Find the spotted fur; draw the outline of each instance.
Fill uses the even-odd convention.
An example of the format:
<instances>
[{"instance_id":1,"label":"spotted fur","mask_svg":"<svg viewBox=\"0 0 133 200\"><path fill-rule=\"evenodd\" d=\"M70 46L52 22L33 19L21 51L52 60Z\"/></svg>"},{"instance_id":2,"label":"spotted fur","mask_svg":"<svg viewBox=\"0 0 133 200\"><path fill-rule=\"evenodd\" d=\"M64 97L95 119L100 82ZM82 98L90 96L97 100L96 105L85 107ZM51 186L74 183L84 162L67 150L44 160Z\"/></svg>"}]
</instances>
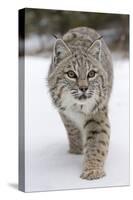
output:
<instances>
[{"instance_id":1,"label":"spotted fur","mask_svg":"<svg viewBox=\"0 0 133 200\"><path fill-rule=\"evenodd\" d=\"M105 175L104 168L105 163L108 151L110 135L110 126L108 116L108 104L112 88L113 76L112 61L110 52L104 41L95 30L85 27L78 27L70 30L64 35L62 39L57 39L54 46L52 62L48 74L48 86L53 103L58 110L68 134L70 153L81 154L83 153L84 158L83 165L83 170L80 178L91 180L100 178Z\"/></svg>"}]
</instances>

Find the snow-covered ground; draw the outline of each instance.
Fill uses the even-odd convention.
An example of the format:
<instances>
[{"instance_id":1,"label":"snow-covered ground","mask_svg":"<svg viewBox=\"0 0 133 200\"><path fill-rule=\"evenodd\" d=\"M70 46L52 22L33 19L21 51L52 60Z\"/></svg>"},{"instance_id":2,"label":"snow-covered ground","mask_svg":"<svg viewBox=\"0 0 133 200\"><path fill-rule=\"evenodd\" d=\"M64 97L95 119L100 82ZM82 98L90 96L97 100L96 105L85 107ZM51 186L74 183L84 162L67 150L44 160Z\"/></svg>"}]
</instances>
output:
<instances>
[{"instance_id":1,"label":"snow-covered ground","mask_svg":"<svg viewBox=\"0 0 133 200\"><path fill-rule=\"evenodd\" d=\"M90 181L79 179L82 167L82 155L73 155L68 153L68 142L66 133L63 125L57 112L51 103L49 96L45 78L46 78L47 72L50 62L50 60L36 57L26 57L25 63L26 79L26 118L26 158L26 191L45 191L50 190L71 189L86 188L99 187L118 186L129 185L129 63L128 59L120 60L115 60L114 65L114 85L110 103L110 117L112 130L111 133L110 149L106 164L106 170L107 176L101 179Z\"/></svg>"}]
</instances>

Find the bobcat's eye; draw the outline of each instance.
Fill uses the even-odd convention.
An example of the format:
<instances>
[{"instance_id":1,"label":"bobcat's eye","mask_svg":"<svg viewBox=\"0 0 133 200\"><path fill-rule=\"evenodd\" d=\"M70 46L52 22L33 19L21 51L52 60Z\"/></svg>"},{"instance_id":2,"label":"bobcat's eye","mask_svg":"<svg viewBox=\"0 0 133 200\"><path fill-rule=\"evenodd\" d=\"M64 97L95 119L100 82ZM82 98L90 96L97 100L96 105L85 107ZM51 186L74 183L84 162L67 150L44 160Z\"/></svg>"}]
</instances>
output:
<instances>
[{"instance_id":1,"label":"bobcat's eye","mask_svg":"<svg viewBox=\"0 0 133 200\"><path fill-rule=\"evenodd\" d=\"M67 72L68 77L71 78L77 78L77 76L74 71L71 70Z\"/></svg>"},{"instance_id":2,"label":"bobcat's eye","mask_svg":"<svg viewBox=\"0 0 133 200\"><path fill-rule=\"evenodd\" d=\"M88 78L91 78L95 76L96 72L93 70L91 70L88 74Z\"/></svg>"}]
</instances>

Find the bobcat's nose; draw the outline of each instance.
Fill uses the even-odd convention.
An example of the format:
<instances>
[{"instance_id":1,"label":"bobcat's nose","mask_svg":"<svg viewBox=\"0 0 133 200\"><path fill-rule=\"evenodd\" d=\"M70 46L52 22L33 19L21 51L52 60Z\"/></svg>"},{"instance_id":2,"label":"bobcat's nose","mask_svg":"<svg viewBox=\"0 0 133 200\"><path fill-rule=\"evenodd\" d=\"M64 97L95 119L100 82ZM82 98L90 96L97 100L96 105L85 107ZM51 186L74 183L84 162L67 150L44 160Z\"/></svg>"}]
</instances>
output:
<instances>
[{"instance_id":1,"label":"bobcat's nose","mask_svg":"<svg viewBox=\"0 0 133 200\"><path fill-rule=\"evenodd\" d=\"M80 86L79 89L83 92L87 92L85 91L89 88L86 86Z\"/></svg>"}]
</instances>

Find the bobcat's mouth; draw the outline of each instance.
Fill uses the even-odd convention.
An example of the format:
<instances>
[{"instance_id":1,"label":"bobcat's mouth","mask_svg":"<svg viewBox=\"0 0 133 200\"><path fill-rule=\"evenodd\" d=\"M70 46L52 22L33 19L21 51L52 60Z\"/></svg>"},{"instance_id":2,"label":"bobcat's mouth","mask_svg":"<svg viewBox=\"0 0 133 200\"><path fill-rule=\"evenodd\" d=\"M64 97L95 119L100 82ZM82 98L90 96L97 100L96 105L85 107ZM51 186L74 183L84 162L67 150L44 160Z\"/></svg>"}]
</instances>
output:
<instances>
[{"instance_id":1,"label":"bobcat's mouth","mask_svg":"<svg viewBox=\"0 0 133 200\"><path fill-rule=\"evenodd\" d=\"M84 94L82 94L79 98L79 100L86 100L87 98L88 97Z\"/></svg>"}]
</instances>

